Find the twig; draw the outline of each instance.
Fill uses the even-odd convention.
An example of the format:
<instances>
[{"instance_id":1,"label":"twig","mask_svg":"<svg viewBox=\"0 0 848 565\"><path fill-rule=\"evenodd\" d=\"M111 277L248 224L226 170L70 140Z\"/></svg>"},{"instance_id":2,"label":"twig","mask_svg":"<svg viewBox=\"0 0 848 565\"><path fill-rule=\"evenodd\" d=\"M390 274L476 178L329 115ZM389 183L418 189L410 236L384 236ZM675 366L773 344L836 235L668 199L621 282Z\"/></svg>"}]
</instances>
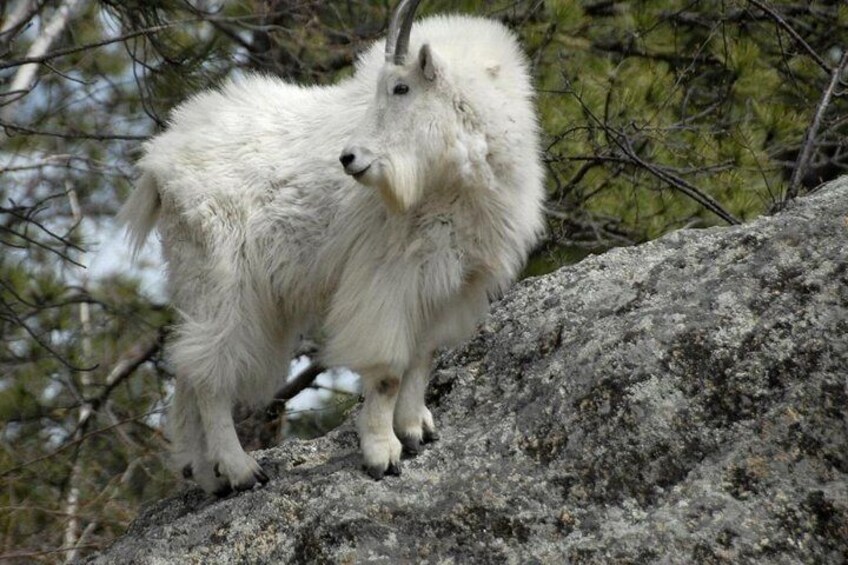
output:
<instances>
[{"instance_id":1,"label":"twig","mask_svg":"<svg viewBox=\"0 0 848 565\"><path fill-rule=\"evenodd\" d=\"M52 16L43 27L41 31L31 44L26 58L38 58L44 55L56 39L61 35L77 8L80 0L62 0ZM19 66L12 79L8 91L13 92L23 92L12 101L18 100L30 92L37 82L38 64L31 63ZM0 115L6 116L11 115L11 108L7 106L1 111Z\"/></svg>"},{"instance_id":2,"label":"twig","mask_svg":"<svg viewBox=\"0 0 848 565\"><path fill-rule=\"evenodd\" d=\"M0 561L7 560L23 560L32 559L36 557L41 557L53 554L67 551L67 548L63 547L58 547L52 549L28 552L27 551L6 553L0 554ZM92 543L77 546L77 549L101 549L103 545Z\"/></svg>"},{"instance_id":3,"label":"twig","mask_svg":"<svg viewBox=\"0 0 848 565\"><path fill-rule=\"evenodd\" d=\"M0 206L0 212L7 213L21 221L35 226L52 238L57 240L67 247L71 247L77 251L84 253L85 251L82 247L68 240L66 236L61 236L53 232L41 223L35 219L35 215L44 209L40 206L48 200L46 199L33 206L26 208L10 209ZM18 209L23 209L27 210L27 214L23 215L18 212ZM82 264L75 262L76 265L85 268Z\"/></svg>"},{"instance_id":4,"label":"twig","mask_svg":"<svg viewBox=\"0 0 848 565\"><path fill-rule=\"evenodd\" d=\"M656 177L682 192L724 220L730 225L740 225L741 221L724 208L714 199L684 179L661 169L643 160L633 149L629 141L625 136L616 134L613 138L615 142L631 160Z\"/></svg>"},{"instance_id":5,"label":"twig","mask_svg":"<svg viewBox=\"0 0 848 565\"><path fill-rule=\"evenodd\" d=\"M359 396L359 393L357 392L334 387L312 383L308 388L316 390L321 390L329 392L334 394L338 394L350 396L354 395Z\"/></svg>"},{"instance_id":6,"label":"twig","mask_svg":"<svg viewBox=\"0 0 848 565\"><path fill-rule=\"evenodd\" d=\"M84 372L91 371L97 368L97 364L89 368L78 367L63 357L60 353L56 351L31 328L16 313L10 304L0 297L0 305L4 306L7 313L12 322L23 329L35 342L68 369L75 372Z\"/></svg>"},{"instance_id":7,"label":"twig","mask_svg":"<svg viewBox=\"0 0 848 565\"><path fill-rule=\"evenodd\" d=\"M37 130L17 124L7 122L0 120L0 127L6 130L6 134L11 136L9 132L21 133L31 135L39 135L64 139L88 139L98 141L123 140L126 141L141 141L145 140L149 137L147 136L116 134L69 133L44 130Z\"/></svg>"},{"instance_id":8,"label":"twig","mask_svg":"<svg viewBox=\"0 0 848 565\"><path fill-rule=\"evenodd\" d=\"M814 118L806 133L804 143L798 157L789 185L782 203L795 198L799 192L802 180L807 171L822 119L829 105L835 90L840 81L841 75L848 64L848 51L845 51L837 66L832 72L831 79L818 104Z\"/></svg>"},{"instance_id":9,"label":"twig","mask_svg":"<svg viewBox=\"0 0 848 565\"><path fill-rule=\"evenodd\" d=\"M720 203L694 185L667 170L652 164L639 157L638 152L633 148L629 138L622 132L613 128L599 118L585 103L581 96L572 89L570 93L580 105L587 117L596 124L604 132L608 144L617 146L631 162L641 167L659 179L688 196L727 222L732 225L738 225L742 222L724 208Z\"/></svg>"},{"instance_id":10,"label":"twig","mask_svg":"<svg viewBox=\"0 0 848 565\"><path fill-rule=\"evenodd\" d=\"M142 419L161 411L162 410L155 409L142 414L130 417L113 424L99 428L84 435L79 438L67 442L47 454L31 459L25 462L0 472L0 478L7 476L14 472L18 471L31 465L51 458L66 450L67 449L83 442L90 438L109 431L116 427Z\"/></svg>"},{"instance_id":11,"label":"twig","mask_svg":"<svg viewBox=\"0 0 848 565\"><path fill-rule=\"evenodd\" d=\"M802 47L825 72L830 73L831 69L827 64L797 32L782 16L758 0L747 0L768 15L796 41Z\"/></svg>"},{"instance_id":12,"label":"twig","mask_svg":"<svg viewBox=\"0 0 848 565\"><path fill-rule=\"evenodd\" d=\"M25 57L4 62L0 62L0 70L8 68L18 67L27 64L36 63L40 63L68 55L104 46L118 42L122 42L143 35L147 35L159 32L179 24L192 23L197 23L203 21L202 19L190 19L171 22L138 30L119 36L79 46L65 48L52 51L39 56Z\"/></svg>"},{"instance_id":13,"label":"twig","mask_svg":"<svg viewBox=\"0 0 848 565\"><path fill-rule=\"evenodd\" d=\"M59 250L49 246L25 234L16 231L6 226L0 226L0 231L8 233L20 239L21 240L55 254L65 260L83 269L88 268L83 264L78 262L65 253ZM16 246L16 247L25 248L25 245ZM8 244L5 241L4 244Z\"/></svg>"}]
</instances>

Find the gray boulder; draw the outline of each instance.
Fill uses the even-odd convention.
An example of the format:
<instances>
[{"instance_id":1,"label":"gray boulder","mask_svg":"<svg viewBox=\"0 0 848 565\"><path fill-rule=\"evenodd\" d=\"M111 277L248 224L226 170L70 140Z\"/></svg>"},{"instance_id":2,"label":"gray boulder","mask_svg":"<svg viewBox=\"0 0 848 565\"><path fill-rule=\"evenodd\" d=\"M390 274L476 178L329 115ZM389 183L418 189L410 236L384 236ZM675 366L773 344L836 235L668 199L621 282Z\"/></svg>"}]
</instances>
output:
<instances>
[{"instance_id":1,"label":"gray boulder","mask_svg":"<svg viewBox=\"0 0 848 565\"><path fill-rule=\"evenodd\" d=\"M493 563L618 562L682 562L840 563L848 556L848 190L848 176L789 206L784 212L740 227L677 232L645 245L613 250L543 277L522 281L497 304L470 343L441 357L428 394L442 439L405 463L402 476L374 482L360 470L356 436L350 423L316 441L292 441L256 454L273 479L266 487L218 501L192 488L146 509L123 537L91 561L96 563L369 562Z\"/></svg>"}]
</instances>

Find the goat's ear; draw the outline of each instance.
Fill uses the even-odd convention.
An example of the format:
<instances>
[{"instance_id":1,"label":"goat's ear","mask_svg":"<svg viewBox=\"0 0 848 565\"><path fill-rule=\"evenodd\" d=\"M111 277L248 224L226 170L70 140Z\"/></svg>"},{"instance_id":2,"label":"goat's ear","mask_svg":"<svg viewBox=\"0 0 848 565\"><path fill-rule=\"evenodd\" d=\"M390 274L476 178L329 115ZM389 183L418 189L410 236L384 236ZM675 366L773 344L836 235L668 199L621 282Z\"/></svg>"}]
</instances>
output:
<instances>
[{"instance_id":1,"label":"goat's ear","mask_svg":"<svg viewBox=\"0 0 848 565\"><path fill-rule=\"evenodd\" d=\"M428 44L424 44L420 49L418 57L419 67L425 79L432 82L440 72L441 63Z\"/></svg>"}]
</instances>

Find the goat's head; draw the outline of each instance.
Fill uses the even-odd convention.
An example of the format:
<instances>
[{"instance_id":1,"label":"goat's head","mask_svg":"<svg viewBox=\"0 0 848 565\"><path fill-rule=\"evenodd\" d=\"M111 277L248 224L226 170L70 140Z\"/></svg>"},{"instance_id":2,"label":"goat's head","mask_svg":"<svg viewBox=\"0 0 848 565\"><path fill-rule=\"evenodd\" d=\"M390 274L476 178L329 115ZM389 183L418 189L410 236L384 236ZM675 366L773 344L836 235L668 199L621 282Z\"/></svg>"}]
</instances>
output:
<instances>
[{"instance_id":1,"label":"goat's head","mask_svg":"<svg viewBox=\"0 0 848 565\"><path fill-rule=\"evenodd\" d=\"M446 182L445 176L450 174L450 156L457 119L450 87L447 83L444 63L426 43L420 47L416 56L408 55L410 32L418 0L402 0L393 15L386 43L386 63L379 75L375 97L339 158L346 172L363 185L378 189L388 208L401 213L420 200L429 185Z\"/></svg>"}]
</instances>

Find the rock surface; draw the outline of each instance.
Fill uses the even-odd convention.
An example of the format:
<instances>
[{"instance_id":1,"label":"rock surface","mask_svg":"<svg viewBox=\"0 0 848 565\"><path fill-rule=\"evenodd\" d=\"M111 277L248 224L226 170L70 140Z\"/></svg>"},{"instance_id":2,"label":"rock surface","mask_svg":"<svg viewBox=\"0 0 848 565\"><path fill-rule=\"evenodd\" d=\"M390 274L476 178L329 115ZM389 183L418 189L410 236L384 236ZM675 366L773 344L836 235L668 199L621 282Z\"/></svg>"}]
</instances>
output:
<instances>
[{"instance_id":1,"label":"rock surface","mask_svg":"<svg viewBox=\"0 0 848 565\"><path fill-rule=\"evenodd\" d=\"M193 488L146 509L125 535L92 561L96 563L417 562L439 563L680 562L840 563L848 553L848 177L798 201L781 214L740 227L678 232L636 248L617 249L516 286L493 309L473 341L441 357L428 394L442 439L405 463L402 476L374 482L360 470L356 436L349 423L320 440L290 442L256 454L273 479L266 487L218 501Z\"/></svg>"}]
</instances>

